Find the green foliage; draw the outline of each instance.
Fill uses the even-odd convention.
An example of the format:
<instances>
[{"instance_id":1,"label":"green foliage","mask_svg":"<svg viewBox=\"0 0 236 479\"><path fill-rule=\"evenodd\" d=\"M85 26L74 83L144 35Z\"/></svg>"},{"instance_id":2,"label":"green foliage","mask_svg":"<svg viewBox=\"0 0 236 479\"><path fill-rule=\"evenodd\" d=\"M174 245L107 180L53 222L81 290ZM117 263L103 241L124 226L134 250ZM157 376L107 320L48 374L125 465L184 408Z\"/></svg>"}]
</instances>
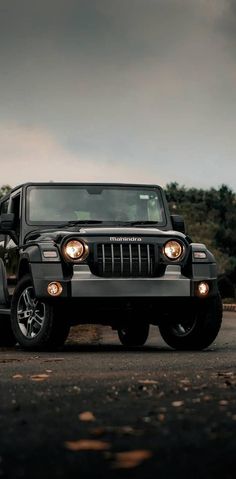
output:
<instances>
[{"instance_id":1,"label":"green foliage","mask_svg":"<svg viewBox=\"0 0 236 479\"><path fill-rule=\"evenodd\" d=\"M170 208L171 213L175 213L183 215L186 222L188 233L195 242L202 242L211 250L216 257L218 264L220 273L229 272L233 271L236 267L236 195L228 186L223 185L218 189L212 188L207 190L192 188L188 189L175 183L171 183L166 186L166 193Z\"/></svg>"},{"instance_id":2,"label":"green foliage","mask_svg":"<svg viewBox=\"0 0 236 479\"><path fill-rule=\"evenodd\" d=\"M3 185L0 189L0 198L1 198L10 192L11 188L9 185Z\"/></svg>"}]
</instances>

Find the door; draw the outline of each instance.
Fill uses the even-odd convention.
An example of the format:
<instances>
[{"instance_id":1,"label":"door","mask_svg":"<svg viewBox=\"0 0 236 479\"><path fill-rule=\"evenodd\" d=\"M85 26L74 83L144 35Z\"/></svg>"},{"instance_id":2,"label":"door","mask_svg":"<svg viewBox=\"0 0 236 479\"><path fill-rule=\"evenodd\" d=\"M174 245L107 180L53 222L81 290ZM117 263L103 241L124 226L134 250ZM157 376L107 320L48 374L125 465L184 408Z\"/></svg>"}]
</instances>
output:
<instances>
[{"instance_id":1,"label":"door","mask_svg":"<svg viewBox=\"0 0 236 479\"><path fill-rule=\"evenodd\" d=\"M16 285L17 279L17 275L19 260L19 245L20 227L21 197L21 193L18 191L13 194L10 198L8 209L8 213L14 213L14 234L15 232L14 239L8 235L5 236L4 247L4 258L3 258L5 265L7 276L7 281L9 293L12 294Z\"/></svg>"}]
</instances>

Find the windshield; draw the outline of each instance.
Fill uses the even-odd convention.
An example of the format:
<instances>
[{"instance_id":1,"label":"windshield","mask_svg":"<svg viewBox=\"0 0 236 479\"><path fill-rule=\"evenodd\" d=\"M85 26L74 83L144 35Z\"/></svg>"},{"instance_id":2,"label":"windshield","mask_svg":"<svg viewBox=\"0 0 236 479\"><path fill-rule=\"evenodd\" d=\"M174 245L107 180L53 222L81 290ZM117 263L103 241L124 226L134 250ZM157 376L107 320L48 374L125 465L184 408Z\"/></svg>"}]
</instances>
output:
<instances>
[{"instance_id":1,"label":"windshield","mask_svg":"<svg viewBox=\"0 0 236 479\"><path fill-rule=\"evenodd\" d=\"M155 222L163 225L165 220L161 198L158 188L119 186L99 186L95 185L91 186L76 185L48 186L32 186L28 187L27 207L27 220L29 224L41 223L46 224L69 222L85 222L100 221L104 223L125 222Z\"/></svg>"}]
</instances>

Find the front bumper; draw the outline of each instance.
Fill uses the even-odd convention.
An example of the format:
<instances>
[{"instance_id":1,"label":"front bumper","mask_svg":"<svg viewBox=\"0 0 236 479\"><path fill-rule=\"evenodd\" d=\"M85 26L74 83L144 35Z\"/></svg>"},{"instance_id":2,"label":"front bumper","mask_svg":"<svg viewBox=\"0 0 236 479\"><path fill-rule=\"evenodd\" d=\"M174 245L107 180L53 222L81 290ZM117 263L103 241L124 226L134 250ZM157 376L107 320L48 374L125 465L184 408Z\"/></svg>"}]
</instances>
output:
<instances>
[{"instance_id":1,"label":"front bumper","mask_svg":"<svg viewBox=\"0 0 236 479\"><path fill-rule=\"evenodd\" d=\"M159 278L103 278L95 276L88 270L75 271L71 284L71 291L72 297L92 297L96 298L100 297L116 297L120 298L125 297L177 297L181 296L183 297L190 296L191 283L189 279L182 276L180 272L172 269L167 270L165 275Z\"/></svg>"},{"instance_id":2,"label":"front bumper","mask_svg":"<svg viewBox=\"0 0 236 479\"><path fill-rule=\"evenodd\" d=\"M66 279L63 276L61 270L56 268L56 265L49 265L48 269L44 266L43 270L36 265L32 265L33 269L32 274L36 296L40 298L51 298L47 292L47 287L50 282L55 281L60 281L63 289L60 299L73 298L77 299L90 298L179 298L196 297L196 284L202 280L207 280L210 284L210 296L217 294L217 283L216 278L211 277L190 279L182 275L180 267L175 265L167 266L165 274L161 277L147 278L104 278L93 275L87 265L74 266L74 272L72 278Z\"/></svg>"}]
</instances>

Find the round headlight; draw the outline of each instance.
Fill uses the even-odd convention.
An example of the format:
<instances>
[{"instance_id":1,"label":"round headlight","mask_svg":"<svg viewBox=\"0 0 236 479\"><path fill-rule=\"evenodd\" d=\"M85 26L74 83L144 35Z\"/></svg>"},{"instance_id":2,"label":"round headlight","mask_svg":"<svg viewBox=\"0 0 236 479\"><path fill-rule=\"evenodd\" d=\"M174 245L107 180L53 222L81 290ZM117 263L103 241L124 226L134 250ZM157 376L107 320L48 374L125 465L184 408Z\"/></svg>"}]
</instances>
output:
<instances>
[{"instance_id":1,"label":"round headlight","mask_svg":"<svg viewBox=\"0 0 236 479\"><path fill-rule=\"evenodd\" d=\"M78 240L69 240L64 246L63 250L65 255L67 259L77 261L82 261L87 256L88 252L88 246L84 243Z\"/></svg>"},{"instance_id":2,"label":"round headlight","mask_svg":"<svg viewBox=\"0 0 236 479\"><path fill-rule=\"evenodd\" d=\"M182 244L177 241L173 240L169 241L164 245L164 254L169 258L167 259L176 260L180 258L183 252L183 248Z\"/></svg>"}]
</instances>

